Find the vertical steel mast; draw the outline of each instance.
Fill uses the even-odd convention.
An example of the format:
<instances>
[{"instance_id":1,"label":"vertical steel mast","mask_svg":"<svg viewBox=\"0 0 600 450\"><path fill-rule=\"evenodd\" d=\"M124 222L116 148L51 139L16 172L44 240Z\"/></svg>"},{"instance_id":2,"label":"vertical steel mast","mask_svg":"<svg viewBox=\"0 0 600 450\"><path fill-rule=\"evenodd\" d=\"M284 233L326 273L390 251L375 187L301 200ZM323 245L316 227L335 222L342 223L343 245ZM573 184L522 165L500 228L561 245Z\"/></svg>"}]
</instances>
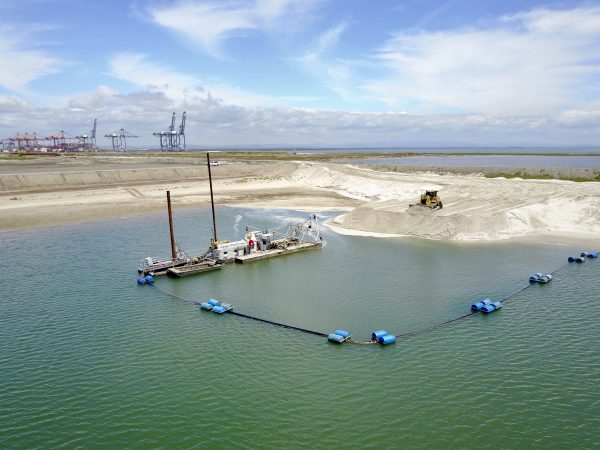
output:
<instances>
[{"instance_id":1,"label":"vertical steel mast","mask_svg":"<svg viewBox=\"0 0 600 450\"><path fill-rule=\"evenodd\" d=\"M170 191L166 191L167 197L168 214L169 222L170 235L171 247L172 259L174 262L177 258L176 243L175 244L174 231L172 213L171 199L170 195Z\"/></svg>"},{"instance_id":2,"label":"vertical steel mast","mask_svg":"<svg viewBox=\"0 0 600 450\"><path fill-rule=\"evenodd\" d=\"M213 229L213 245L216 245L217 241L217 234L216 221L214 201L213 195L212 178L211 173L210 156L208 152L207 154L207 163L209 179L210 190L211 202L212 211Z\"/></svg>"}]
</instances>

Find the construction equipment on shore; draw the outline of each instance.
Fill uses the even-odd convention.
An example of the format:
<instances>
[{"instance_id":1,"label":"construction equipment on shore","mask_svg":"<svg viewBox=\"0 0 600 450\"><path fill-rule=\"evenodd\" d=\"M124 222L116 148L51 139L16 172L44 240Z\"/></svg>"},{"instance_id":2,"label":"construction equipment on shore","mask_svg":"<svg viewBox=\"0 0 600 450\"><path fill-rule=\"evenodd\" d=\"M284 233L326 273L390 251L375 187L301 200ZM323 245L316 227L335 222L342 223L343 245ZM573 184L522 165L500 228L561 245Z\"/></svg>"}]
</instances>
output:
<instances>
[{"instance_id":1,"label":"construction equipment on shore","mask_svg":"<svg viewBox=\"0 0 600 450\"><path fill-rule=\"evenodd\" d=\"M419 203L413 205L413 204L409 205L410 207L415 206L421 206L432 209L432 210L444 208L441 200L441 196L439 195L437 190L432 190L430 191L426 191L421 195Z\"/></svg>"}]
</instances>

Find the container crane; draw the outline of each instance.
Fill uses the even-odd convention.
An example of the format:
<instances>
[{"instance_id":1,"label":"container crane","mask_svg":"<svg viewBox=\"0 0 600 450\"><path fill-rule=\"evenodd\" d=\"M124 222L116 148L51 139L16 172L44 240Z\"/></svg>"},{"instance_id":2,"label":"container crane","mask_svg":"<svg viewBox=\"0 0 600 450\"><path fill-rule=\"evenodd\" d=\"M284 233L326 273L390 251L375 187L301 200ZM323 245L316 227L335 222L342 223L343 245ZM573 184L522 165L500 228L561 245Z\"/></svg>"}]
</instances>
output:
<instances>
[{"instance_id":1,"label":"container crane","mask_svg":"<svg viewBox=\"0 0 600 450\"><path fill-rule=\"evenodd\" d=\"M112 147L113 151L127 151L127 141L126 143L127 138L136 138L140 136L138 136L122 128L121 128L118 133L114 133L103 136L111 139L112 143Z\"/></svg>"},{"instance_id":2,"label":"container crane","mask_svg":"<svg viewBox=\"0 0 600 450\"><path fill-rule=\"evenodd\" d=\"M187 150L185 135L185 134L186 112L184 111L182 115L182 118L180 126L178 132L178 149L185 151ZM183 141L183 146L181 142L181 141Z\"/></svg>"},{"instance_id":3,"label":"container crane","mask_svg":"<svg viewBox=\"0 0 600 450\"><path fill-rule=\"evenodd\" d=\"M181 125L176 129L175 125L176 113L173 112L170 124L167 131L162 131L154 132L153 135L159 137L161 151L169 151L186 150L185 135L185 128L186 112L183 111Z\"/></svg>"},{"instance_id":4,"label":"container crane","mask_svg":"<svg viewBox=\"0 0 600 450\"><path fill-rule=\"evenodd\" d=\"M45 140L49 140L53 141L52 149L60 151L66 151L74 147L68 145L67 140L77 140L78 138L67 133L63 130L59 131L61 132L56 133L45 138Z\"/></svg>"},{"instance_id":5,"label":"container crane","mask_svg":"<svg viewBox=\"0 0 600 450\"><path fill-rule=\"evenodd\" d=\"M94 119L93 127L89 134L85 134L77 137L80 141L84 148L90 150L97 150L96 138L97 120L98 119Z\"/></svg>"}]
</instances>

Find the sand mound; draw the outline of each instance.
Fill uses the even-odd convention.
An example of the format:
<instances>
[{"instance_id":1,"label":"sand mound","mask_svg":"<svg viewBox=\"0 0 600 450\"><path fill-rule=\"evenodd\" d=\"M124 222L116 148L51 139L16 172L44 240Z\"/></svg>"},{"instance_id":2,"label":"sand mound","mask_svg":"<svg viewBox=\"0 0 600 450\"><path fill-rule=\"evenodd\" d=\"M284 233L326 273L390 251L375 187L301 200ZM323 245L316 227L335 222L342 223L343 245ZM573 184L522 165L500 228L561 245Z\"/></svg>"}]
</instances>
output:
<instances>
[{"instance_id":1,"label":"sand mound","mask_svg":"<svg viewBox=\"0 0 600 450\"><path fill-rule=\"evenodd\" d=\"M471 240L496 240L539 233L560 232L587 234L597 239L600 235L600 183L580 183L552 180L489 179L475 176L412 175L380 172L362 168L345 166L305 164L294 175L320 188L332 189L345 196L364 199L366 203L350 212L335 219L332 224L341 231L391 235L414 236L432 239ZM421 193L427 189L438 189L443 199L444 209L434 211L418 206L408 207L417 202Z\"/></svg>"}]
</instances>

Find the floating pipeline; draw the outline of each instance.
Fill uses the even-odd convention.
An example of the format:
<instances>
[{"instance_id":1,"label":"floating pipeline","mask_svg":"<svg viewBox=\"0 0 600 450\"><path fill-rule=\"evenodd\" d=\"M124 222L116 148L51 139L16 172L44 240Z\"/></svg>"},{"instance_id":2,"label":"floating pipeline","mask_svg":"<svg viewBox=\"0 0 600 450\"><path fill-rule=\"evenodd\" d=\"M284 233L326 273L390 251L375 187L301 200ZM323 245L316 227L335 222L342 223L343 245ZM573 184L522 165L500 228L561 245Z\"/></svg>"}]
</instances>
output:
<instances>
[{"instance_id":1,"label":"floating pipeline","mask_svg":"<svg viewBox=\"0 0 600 450\"><path fill-rule=\"evenodd\" d=\"M156 285L153 277L149 276L137 278L137 284L151 286L166 295L187 302L199 305L201 309L215 312L221 314L226 313L240 317L284 328L298 331L326 338L332 343L345 343L363 345L379 344L384 345L395 343L397 339L407 338L433 331L439 328L458 322L481 312L486 314L500 309L504 303L513 299L519 294L537 284L545 284L553 279L553 275L570 265L566 264L545 275L537 273L530 277L528 285L493 303L490 299L482 300L471 305L471 311L458 317L420 329L395 335L389 334L385 329L372 332L370 341L357 341L352 339L350 333L344 330L336 330L330 334L265 319L234 311L232 305L219 302L218 300L210 299L206 302L199 302L195 300L186 298L165 290ZM598 257L598 252L582 252L580 257L568 257L569 263L588 257L593 258Z\"/></svg>"},{"instance_id":2,"label":"floating pipeline","mask_svg":"<svg viewBox=\"0 0 600 450\"><path fill-rule=\"evenodd\" d=\"M544 275L540 273L536 273L530 277L529 278L530 283L540 283L544 284L549 282L553 279L552 274L548 274Z\"/></svg>"},{"instance_id":3,"label":"floating pipeline","mask_svg":"<svg viewBox=\"0 0 600 450\"><path fill-rule=\"evenodd\" d=\"M487 314L498 310L502 307L502 303L499 301L493 302L489 299L486 299L479 302L475 303L471 305L471 311L479 311Z\"/></svg>"}]
</instances>

